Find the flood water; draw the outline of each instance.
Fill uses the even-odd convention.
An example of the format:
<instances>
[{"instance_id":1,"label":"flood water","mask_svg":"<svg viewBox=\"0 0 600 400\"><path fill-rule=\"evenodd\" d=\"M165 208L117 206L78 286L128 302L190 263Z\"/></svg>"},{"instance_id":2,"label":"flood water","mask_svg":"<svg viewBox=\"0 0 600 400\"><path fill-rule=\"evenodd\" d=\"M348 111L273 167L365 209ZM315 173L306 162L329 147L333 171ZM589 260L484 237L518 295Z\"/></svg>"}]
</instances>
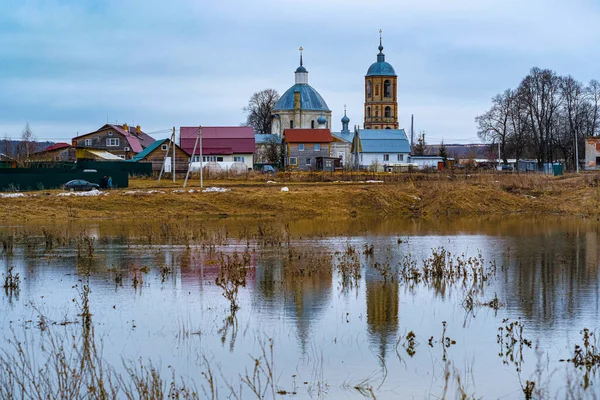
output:
<instances>
[{"instance_id":1,"label":"flood water","mask_svg":"<svg viewBox=\"0 0 600 400\"><path fill-rule=\"evenodd\" d=\"M252 377L257 359L272 370L276 397L313 398L457 398L462 393L479 398L525 398L526 381L535 382L534 398L592 397L600 392L595 366L578 368L571 363L558 360L573 358L575 345L583 345L582 329L600 329L599 243L600 223L586 219L500 219L351 221L340 223L317 221L270 223L239 220L131 223L107 223L0 227L2 283L10 268L21 279L18 288L0 292L0 333L3 337L2 351L12 352L11 338L41 338L50 333L67 336L80 328L83 287L88 286L91 322L105 362L120 372L128 362L150 362L169 379L172 372L195 384L201 398L208 397L205 371L212 370L220 398L231 398L231 392L243 391L245 399L255 397L243 378ZM410 275L409 265L420 271L427 259L466 268L453 276ZM223 272L225 265L242 265L244 279L217 284L231 278ZM237 291L237 308L224 295L224 286ZM33 346L33 353L42 355L42 348ZM271 388L263 396L272 398Z\"/></svg>"}]
</instances>

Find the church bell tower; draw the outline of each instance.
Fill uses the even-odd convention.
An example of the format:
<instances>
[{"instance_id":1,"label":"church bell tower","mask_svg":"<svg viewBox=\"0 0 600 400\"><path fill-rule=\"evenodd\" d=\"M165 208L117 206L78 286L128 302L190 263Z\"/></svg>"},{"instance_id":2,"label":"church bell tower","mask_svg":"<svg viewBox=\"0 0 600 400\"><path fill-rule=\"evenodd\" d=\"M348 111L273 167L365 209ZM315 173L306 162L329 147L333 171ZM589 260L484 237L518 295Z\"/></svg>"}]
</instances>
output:
<instances>
[{"instance_id":1,"label":"church bell tower","mask_svg":"<svg viewBox=\"0 0 600 400\"><path fill-rule=\"evenodd\" d=\"M397 76L393 67L385 61L385 56L383 52L382 38L380 29L380 44L378 48L377 61L370 66L365 77L365 82L364 129L398 129Z\"/></svg>"}]
</instances>

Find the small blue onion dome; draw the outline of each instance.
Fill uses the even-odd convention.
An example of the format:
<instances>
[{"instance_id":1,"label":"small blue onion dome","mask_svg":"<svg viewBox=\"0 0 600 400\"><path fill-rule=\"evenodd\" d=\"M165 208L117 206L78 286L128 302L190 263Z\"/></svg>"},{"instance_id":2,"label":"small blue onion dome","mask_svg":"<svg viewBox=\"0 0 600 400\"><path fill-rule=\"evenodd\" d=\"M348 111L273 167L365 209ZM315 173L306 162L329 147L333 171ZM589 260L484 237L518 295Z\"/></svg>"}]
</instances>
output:
<instances>
[{"instance_id":1,"label":"small blue onion dome","mask_svg":"<svg viewBox=\"0 0 600 400\"><path fill-rule=\"evenodd\" d=\"M327 122L326 118L321 114L319 118L317 119L317 123L320 125L325 125Z\"/></svg>"},{"instance_id":2,"label":"small blue onion dome","mask_svg":"<svg viewBox=\"0 0 600 400\"><path fill-rule=\"evenodd\" d=\"M350 121L351 120L347 117L346 113L345 113L341 120L342 123L345 124L349 123Z\"/></svg>"},{"instance_id":3,"label":"small blue onion dome","mask_svg":"<svg viewBox=\"0 0 600 400\"><path fill-rule=\"evenodd\" d=\"M306 68L304 66L301 65L296 69L295 73L306 73L308 72Z\"/></svg>"}]
</instances>

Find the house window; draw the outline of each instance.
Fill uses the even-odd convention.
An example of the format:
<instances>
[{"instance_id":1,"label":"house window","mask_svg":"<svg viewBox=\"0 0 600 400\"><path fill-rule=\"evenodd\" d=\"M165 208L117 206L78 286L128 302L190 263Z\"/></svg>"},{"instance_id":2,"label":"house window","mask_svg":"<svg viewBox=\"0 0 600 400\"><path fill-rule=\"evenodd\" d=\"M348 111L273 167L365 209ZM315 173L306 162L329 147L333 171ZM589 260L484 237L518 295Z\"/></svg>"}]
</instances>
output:
<instances>
[{"instance_id":1,"label":"house window","mask_svg":"<svg viewBox=\"0 0 600 400\"><path fill-rule=\"evenodd\" d=\"M294 127L294 121L292 120L290 120L290 129L293 129Z\"/></svg>"},{"instance_id":2,"label":"house window","mask_svg":"<svg viewBox=\"0 0 600 400\"><path fill-rule=\"evenodd\" d=\"M367 107L367 116L368 118L371 117L371 108L369 107Z\"/></svg>"},{"instance_id":3,"label":"house window","mask_svg":"<svg viewBox=\"0 0 600 400\"><path fill-rule=\"evenodd\" d=\"M404 160L403 155L404 154L398 154L397 156L397 160L399 161L403 161Z\"/></svg>"},{"instance_id":4,"label":"house window","mask_svg":"<svg viewBox=\"0 0 600 400\"><path fill-rule=\"evenodd\" d=\"M600 157L596 157L596 166L600 166Z\"/></svg>"},{"instance_id":5,"label":"house window","mask_svg":"<svg viewBox=\"0 0 600 400\"><path fill-rule=\"evenodd\" d=\"M109 146L114 147L119 146L119 138L107 138L106 141L106 146Z\"/></svg>"},{"instance_id":6,"label":"house window","mask_svg":"<svg viewBox=\"0 0 600 400\"><path fill-rule=\"evenodd\" d=\"M216 159L217 162L223 162L224 158L221 156L217 156Z\"/></svg>"},{"instance_id":7,"label":"house window","mask_svg":"<svg viewBox=\"0 0 600 400\"><path fill-rule=\"evenodd\" d=\"M315 121L313 120L311 120L311 129L314 129L315 127Z\"/></svg>"},{"instance_id":8,"label":"house window","mask_svg":"<svg viewBox=\"0 0 600 400\"><path fill-rule=\"evenodd\" d=\"M85 139L85 146L92 146L92 139Z\"/></svg>"},{"instance_id":9,"label":"house window","mask_svg":"<svg viewBox=\"0 0 600 400\"><path fill-rule=\"evenodd\" d=\"M203 161L206 162L221 162L223 161L223 157L221 156L203 156Z\"/></svg>"},{"instance_id":10,"label":"house window","mask_svg":"<svg viewBox=\"0 0 600 400\"><path fill-rule=\"evenodd\" d=\"M235 162L245 162L245 158L242 156L235 156L233 157L234 161Z\"/></svg>"},{"instance_id":11,"label":"house window","mask_svg":"<svg viewBox=\"0 0 600 400\"><path fill-rule=\"evenodd\" d=\"M389 161L389 154L384 154L383 157L383 161Z\"/></svg>"},{"instance_id":12,"label":"house window","mask_svg":"<svg viewBox=\"0 0 600 400\"><path fill-rule=\"evenodd\" d=\"M312 159L308 158L307 157L305 165L310 166L311 164L311 160Z\"/></svg>"},{"instance_id":13,"label":"house window","mask_svg":"<svg viewBox=\"0 0 600 400\"><path fill-rule=\"evenodd\" d=\"M297 157L290 157L289 160L289 165L297 165Z\"/></svg>"},{"instance_id":14,"label":"house window","mask_svg":"<svg viewBox=\"0 0 600 400\"><path fill-rule=\"evenodd\" d=\"M314 151L320 151L321 149L321 145L317 143L315 144L314 145Z\"/></svg>"},{"instance_id":15,"label":"house window","mask_svg":"<svg viewBox=\"0 0 600 400\"><path fill-rule=\"evenodd\" d=\"M113 136L113 131L108 131L108 136Z\"/></svg>"},{"instance_id":16,"label":"house window","mask_svg":"<svg viewBox=\"0 0 600 400\"><path fill-rule=\"evenodd\" d=\"M363 162L363 154L360 154L360 161Z\"/></svg>"},{"instance_id":17,"label":"house window","mask_svg":"<svg viewBox=\"0 0 600 400\"><path fill-rule=\"evenodd\" d=\"M367 97L371 97L372 95L372 85L370 80L368 81L367 82Z\"/></svg>"},{"instance_id":18,"label":"house window","mask_svg":"<svg viewBox=\"0 0 600 400\"><path fill-rule=\"evenodd\" d=\"M392 97L391 84L390 80L385 80L384 83L384 97Z\"/></svg>"},{"instance_id":19,"label":"house window","mask_svg":"<svg viewBox=\"0 0 600 400\"><path fill-rule=\"evenodd\" d=\"M192 158L192 162L200 162L200 156L193 156Z\"/></svg>"},{"instance_id":20,"label":"house window","mask_svg":"<svg viewBox=\"0 0 600 400\"><path fill-rule=\"evenodd\" d=\"M164 143L161 147L162 150L165 151L167 150L168 146L165 144Z\"/></svg>"},{"instance_id":21,"label":"house window","mask_svg":"<svg viewBox=\"0 0 600 400\"><path fill-rule=\"evenodd\" d=\"M304 145L305 144L302 143L298 144L298 151L304 151Z\"/></svg>"},{"instance_id":22,"label":"house window","mask_svg":"<svg viewBox=\"0 0 600 400\"><path fill-rule=\"evenodd\" d=\"M391 107L387 106L386 105L384 113L385 117L387 117L387 118L391 117Z\"/></svg>"}]
</instances>

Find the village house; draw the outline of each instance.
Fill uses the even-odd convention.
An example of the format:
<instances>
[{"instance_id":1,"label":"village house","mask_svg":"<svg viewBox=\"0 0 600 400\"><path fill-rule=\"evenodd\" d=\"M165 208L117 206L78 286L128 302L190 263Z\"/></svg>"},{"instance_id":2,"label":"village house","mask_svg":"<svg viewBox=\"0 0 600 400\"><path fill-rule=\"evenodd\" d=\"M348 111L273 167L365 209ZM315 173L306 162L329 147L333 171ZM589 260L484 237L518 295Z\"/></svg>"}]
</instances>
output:
<instances>
[{"instance_id":1,"label":"village house","mask_svg":"<svg viewBox=\"0 0 600 400\"><path fill-rule=\"evenodd\" d=\"M593 170L600 169L600 137L585 137L585 170Z\"/></svg>"},{"instance_id":2,"label":"village house","mask_svg":"<svg viewBox=\"0 0 600 400\"><path fill-rule=\"evenodd\" d=\"M316 129L285 129L283 139L286 156L286 168L304 170L313 170L317 168L317 158L330 158L330 145L333 139L330 130L325 128L320 128Z\"/></svg>"},{"instance_id":3,"label":"village house","mask_svg":"<svg viewBox=\"0 0 600 400\"><path fill-rule=\"evenodd\" d=\"M211 162L216 163L225 171L235 163L240 163L244 164L246 169L253 169L253 156L255 149L255 137L252 127L203 127L201 136L202 142L202 150L197 142L199 127L180 127L180 147L186 152L191 155L193 162L199 162L201 153L203 163L207 163Z\"/></svg>"},{"instance_id":4,"label":"village house","mask_svg":"<svg viewBox=\"0 0 600 400\"><path fill-rule=\"evenodd\" d=\"M370 169L376 171L382 171L409 163L410 149L410 145L404 129L363 129L356 132L353 139L351 147L351 151L354 157L354 164L361 169Z\"/></svg>"},{"instance_id":5,"label":"village house","mask_svg":"<svg viewBox=\"0 0 600 400\"><path fill-rule=\"evenodd\" d=\"M164 172L168 173L172 172L173 161L175 164L175 173L185 173L188 169L190 159L190 155L176 144L171 144L170 139L162 139L156 141L139 153L133 157L132 161L147 162L152 162L152 172L160 172L164 164ZM175 149L175 154L173 157L173 146Z\"/></svg>"},{"instance_id":6,"label":"village house","mask_svg":"<svg viewBox=\"0 0 600 400\"><path fill-rule=\"evenodd\" d=\"M126 124L121 125L111 124L107 124L96 131L80 135L72 139L72 146L77 149L77 156L79 159L81 154L96 155L100 158L106 158L100 156L104 151L115 155L119 158L125 160L132 159L135 155L140 153L147 147L156 141L153 138L142 131L139 125L136 127L130 127ZM83 149L87 151L79 151Z\"/></svg>"},{"instance_id":7,"label":"village house","mask_svg":"<svg viewBox=\"0 0 600 400\"><path fill-rule=\"evenodd\" d=\"M50 161L75 162L75 148L67 143L57 143L50 146L41 151L34 153L31 158L37 161Z\"/></svg>"}]
</instances>

